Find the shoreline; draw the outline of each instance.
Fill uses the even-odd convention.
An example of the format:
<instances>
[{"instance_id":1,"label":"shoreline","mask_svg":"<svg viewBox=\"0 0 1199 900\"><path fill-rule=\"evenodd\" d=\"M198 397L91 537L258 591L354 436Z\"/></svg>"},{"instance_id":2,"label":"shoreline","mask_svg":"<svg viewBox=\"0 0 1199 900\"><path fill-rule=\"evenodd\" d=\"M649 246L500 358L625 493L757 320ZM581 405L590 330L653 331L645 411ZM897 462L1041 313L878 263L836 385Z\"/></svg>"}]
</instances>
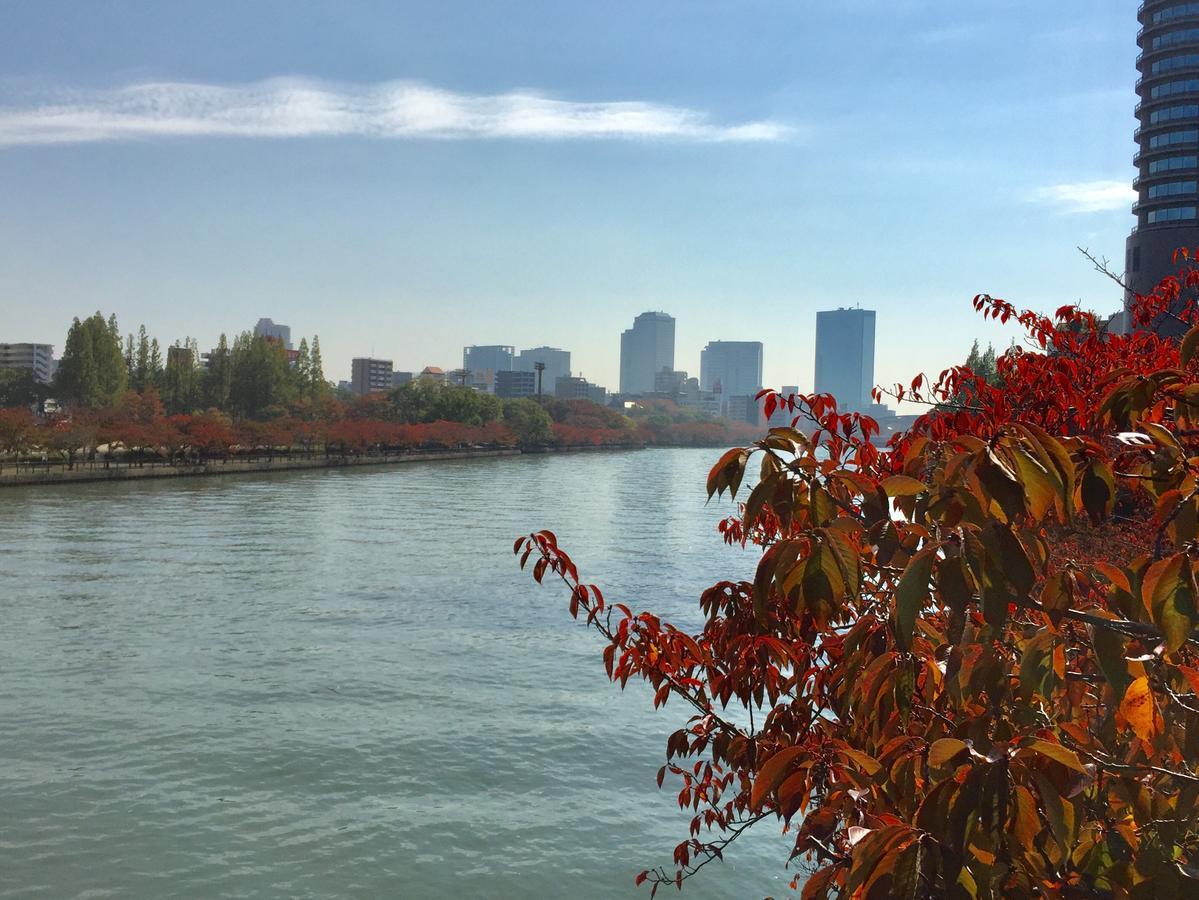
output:
<instances>
[{"instance_id":1,"label":"shoreline","mask_svg":"<svg viewBox=\"0 0 1199 900\"><path fill-rule=\"evenodd\" d=\"M276 472L336 469L401 465L408 463L515 457L586 452L624 452L651 449L672 449L669 445L615 446L584 446L567 447L519 448L491 448L421 451L390 455L352 457L286 458L243 460L216 460L193 464L151 463L143 466L114 464L105 468L102 464L82 463L70 470L63 466L50 471L37 469L9 472L0 470L0 487L47 486L160 479L250 475Z\"/></svg>"}]
</instances>

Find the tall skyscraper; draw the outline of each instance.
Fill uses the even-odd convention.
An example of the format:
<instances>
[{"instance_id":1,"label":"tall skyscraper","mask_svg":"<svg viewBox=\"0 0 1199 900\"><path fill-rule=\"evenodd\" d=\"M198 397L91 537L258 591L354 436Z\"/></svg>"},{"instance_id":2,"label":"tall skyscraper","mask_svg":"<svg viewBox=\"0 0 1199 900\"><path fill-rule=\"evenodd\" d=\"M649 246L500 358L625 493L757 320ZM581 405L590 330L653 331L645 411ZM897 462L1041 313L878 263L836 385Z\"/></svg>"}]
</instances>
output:
<instances>
[{"instance_id":1,"label":"tall skyscraper","mask_svg":"<svg viewBox=\"0 0 1199 900\"><path fill-rule=\"evenodd\" d=\"M757 423L757 404L754 398L763 386L763 346L762 342L712 341L701 352L700 386L703 391L718 392L720 396L720 411L722 415Z\"/></svg>"},{"instance_id":2,"label":"tall skyscraper","mask_svg":"<svg viewBox=\"0 0 1199 900\"><path fill-rule=\"evenodd\" d=\"M569 351L547 347L539 347L521 351L515 362L514 368L520 371L535 372L537 363L544 363L544 369L542 373L542 393L549 395L553 394L557 378L571 376L571 356Z\"/></svg>"},{"instance_id":3,"label":"tall skyscraper","mask_svg":"<svg viewBox=\"0 0 1199 900\"><path fill-rule=\"evenodd\" d=\"M273 322L271 318L260 318L254 329L255 336L268 337L280 341L288 351L292 349L291 334L289 326Z\"/></svg>"},{"instance_id":4,"label":"tall skyscraper","mask_svg":"<svg viewBox=\"0 0 1199 900\"><path fill-rule=\"evenodd\" d=\"M1199 3L1174 0L1147 0L1140 5L1138 44L1142 49L1136 61L1140 76L1136 86L1140 101L1135 109L1139 124L1134 136L1139 148L1133 160L1139 172L1133 186L1139 195L1133 209L1138 222L1126 244L1125 281L1133 293L1147 293L1163 278L1178 271L1172 259L1176 248L1199 246ZM1174 332L1173 323L1164 322L1160 330Z\"/></svg>"},{"instance_id":5,"label":"tall skyscraper","mask_svg":"<svg viewBox=\"0 0 1199 900\"><path fill-rule=\"evenodd\" d=\"M624 394L639 394L650 393L655 390L655 376L664 369L673 370L675 351L675 319L664 312L646 312L636 317L632 328L623 332L621 340L620 379L619 391Z\"/></svg>"},{"instance_id":6,"label":"tall skyscraper","mask_svg":"<svg viewBox=\"0 0 1199 900\"><path fill-rule=\"evenodd\" d=\"M840 308L836 310L817 312L815 364L815 394L833 394L841 411L862 411L873 405L871 393L874 387L875 325L876 313L872 310Z\"/></svg>"}]
</instances>

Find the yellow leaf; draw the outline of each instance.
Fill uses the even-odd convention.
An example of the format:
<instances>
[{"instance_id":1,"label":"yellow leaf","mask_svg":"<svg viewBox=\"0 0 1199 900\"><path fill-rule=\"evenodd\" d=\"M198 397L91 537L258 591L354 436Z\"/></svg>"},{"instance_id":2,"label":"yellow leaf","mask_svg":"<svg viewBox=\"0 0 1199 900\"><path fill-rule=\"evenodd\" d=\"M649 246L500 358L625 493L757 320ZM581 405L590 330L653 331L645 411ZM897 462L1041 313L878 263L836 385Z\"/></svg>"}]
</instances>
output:
<instances>
[{"instance_id":1,"label":"yellow leaf","mask_svg":"<svg viewBox=\"0 0 1199 900\"><path fill-rule=\"evenodd\" d=\"M919 480L904 475L895 475L885 479L882 484L884 490L888 496L894 498L915 496L928 490L927 486Z\"/></svg>"},{"instance_id":2,"label":"yellow leaf","mask_svg":"<svg viewBox=\"0 0 1199 900\"><path fill-rule=\"evenodd\" d=\"M1075 752L1061 745L1040 739L1031 742L1025 749L1031 750L1041 754L1075 771L1086 774L1086 770Z\"/></svg>"},{"instance_id":3,"label":"yellow leaf","mask_svg":"<svg viewBox=\"0 0 1199 900\"><path fill-rule=\"evenodd\" d=\"M1119 708L1121 715L1141 740L1150 741L1156 732L1156 708L1147 677L1143 676L1133 681L1128 687Z\"/></svg>"},{"instance_id":4,"label":"yellow leaf","mask_svg":"<svg viewBox=\"0 0 1199 900\"><path fill-rule=\"evenodd\" d=\"M949 738L943 738L933 743L929 749L928 763L930 767L936 768L944 765L967 749L967 744L961 740Z\"/></svg>"}]
</instances>

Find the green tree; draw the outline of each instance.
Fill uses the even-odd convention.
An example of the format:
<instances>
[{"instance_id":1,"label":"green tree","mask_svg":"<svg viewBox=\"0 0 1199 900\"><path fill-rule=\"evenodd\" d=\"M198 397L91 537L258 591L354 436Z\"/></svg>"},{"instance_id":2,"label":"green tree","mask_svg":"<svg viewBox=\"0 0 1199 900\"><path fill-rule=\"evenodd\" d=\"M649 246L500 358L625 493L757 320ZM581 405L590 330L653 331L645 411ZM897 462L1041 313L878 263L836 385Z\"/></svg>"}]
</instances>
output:
<instances>
[{"instance_id":1,"label":"green tree","mask_svg":"<svg viewBox=\"0 0 1199 900\"><path fill-rule=\"evenodd\" d=\"M320 347L319 336L314 335L310 351L311 355L309 369L309 395L313 401L318 401L326 397L330 392L329 385L326 381L323 369L323 364Z\"/></svg>"},{"instance_id":2,"label":"green tree","mask_svg":"<svg viewBox=\"0 0 1199 900\"><path fill-rule=\"evenodd\" d=\"M25 407L41 406L49 396L49 388L38 380L30 369L0 368L0 408Z\"/></svg>"},{"instance_id":3,"label":"green tree","mask_svg":"<svg viewBox=\"0 0 1199 900\"><path fill-rule=\"evenodd\" d=\"M231 360L230 410L238 419L258 419L282 413L282 408L295 399L294 385L286 350L278 341L246 332L237 338L232 349Z\"/></svg>"},{"instance_id":4,"label":"green tree","mask_svg":"<svg viewBox=\"0 0 1199 900\"><path fill-rule=\"evenodd\" d=\"M311 399L311 356L309 346L306 338L301 338L295 364L292 370L296 386L296 393L299 398L305 400Z\"/></svg>"},{"instance_id":5,"label":"green tree","mask_svg":"<svg viewBox=\"0 0 1199 900\"><path fill-rule=\"evenodd\" d=\"M521 443L544 443L553 438L552 420L548 412L541 405L531 398L523 398L502 401L503 420L516 434Z\"/></svg>"},{"instance_id":6,"label":"green tree","mask_svg":"<svg viewBox=\"0 0 1199 900\"><path fill-rule=\"evenodd\" d=\"M207 369L203 378L202 393L204 406L228 412L232 379L232 364L231 353L226 335L221 333L217 347L210 353Z\"/></svg>"},{"instance_id":7,"label":"green tree","mask_svg":"<svg viewBox=\"0 0 1199 900\"><path fill-rule=\"evenodd\" d=\"M164 368L163 360L159 344L157 338L152 338L150 345L150 349L148 377L148 382L146 387L153 387L157 388L161 387Z\"/></svg>"},{"instance_id":8,"label":"green tree","mask_svg":"<svg viewBox=\"0 0 1199 900\"><path fill-rule=\"evenodd\" d=\"M200 404L202 395L200 374L196 365L198 347L195 341L188 338L182 344L178 342L168 351L166 364L162 379L162 400L168 414L175 415L193 412Z\"/></svg>"},{"instance_id":9,"label":"green tree","mask_svg":"<svg viewBox=\"0 0 1199 900\"><path fill-rule=\"evenodd\" d=\"M128 378L119 337L105 320L100 312L84 320L75 319L68 333L55 384L55 391L60 399L76 405L93 408L115 405L126 390Z\"/></svg>"}]
</instances>

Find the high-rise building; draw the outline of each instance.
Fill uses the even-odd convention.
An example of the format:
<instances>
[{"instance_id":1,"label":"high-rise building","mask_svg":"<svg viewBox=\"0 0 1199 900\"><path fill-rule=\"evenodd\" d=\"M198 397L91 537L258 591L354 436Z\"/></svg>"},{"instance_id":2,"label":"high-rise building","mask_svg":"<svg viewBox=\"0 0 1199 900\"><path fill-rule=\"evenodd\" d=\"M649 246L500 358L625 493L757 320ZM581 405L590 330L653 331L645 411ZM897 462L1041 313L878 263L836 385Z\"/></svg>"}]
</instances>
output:
<instances>
[{"instance_id":1,"label":"high-rise building","mask_svg":"<svg viewBox=\"0 0 1199 900\"><path fill-rule=\"evenodd\" d=\"M511 370L496 372L495 390L496 396L501 399L515 399L535 396L537 388L537 382L536 373L532 371L519 371Z\"/></svg>"},{"instance_id":2,"label":"high-rise building","mask_svg":"<svg viewBox=\"0 0 1199 900\"><path fill-rule=\"evenodd\" d=\"M291 332L289 326L275 323L271 318L260 318L255 326L254 331L255 336L266 337L280 341L288 351L293 349L291 341Z\"/></svg>"},{"instance_id":3,"label":"high-rise building","mask_svg":"<svg viewBox=\"0 0 1199 900\"><path fill-rule=\"evenodd\" d=\"M515 370L537 373L537 363L543 364L544 368L541 372L541 393L552 396L558 378L571 376L571 356L569 351L547 347L539 347L521 351L514 363Z\"/></svg>"},{"instance_id":4,"label":"high-rise building","mask_svg":"<svg viewBox=\"0 0 1199 900\"><path fill-rule=\"evenodd\" d=\"M352 370L351 387L355 394L363 395L390 390L393 386L393 361L373 358L353 358L352 363Z\"/></svg>"},{"instance_id":5,"label":"high-rise building","mask_svg":"<svg viewBox=\"0 0 1199 900\"><path fill-rule=\"evenodd\" d=\"M874 385L875 323L877 314L872 310L840 308L836 310L817 312L815 360L815 394L833 394L841 411L863 411L873 405L871 395Z\"/></svg>"},{"instance_id":6,"label":"high-rise building","mask_svg":"<svg viewBox=\"0 0 1199 900\"><path fill-rule=\"evenodd\" d=\"M40 382L48 384L53 377L56 367L56 362L53 358L53 346L48 344L30 343L0 343L0 368L26 369L32 371L35 378Z\"/></svg>"},{"instance_id":7,"label":"high-rise building","mask_svg":"<svg viewBox=\"0 0 1199 900\"><path fill-rule=\"evenodd\" d=\"M675 351L675 319L664 312L645 312L635 318L633 328L623 331L621 339L620 382L619 389L622 394L645 394L655 391L655 377L662 369L673 370Z\"/></svg>"},{"instance_id":8,"label":"high-rise building","mask_svg":"<svg viewBox=\"0 0 1199 900\"><path fill-rule=\"evenodd\" d=\"M494 345L473 346L464 347L463 358L463 369L469 373L468 382L477 389L494 393L496 372L513 370L517 351L512 346Z\"/></svg>"},{"instance_id":9,"label":"high-rise building","mask_svg":"<svg viewBox=\"0 0 1199 900\"><path fill-rule=\"evenodd\" d=\"M749 417L744 399L748 397L752 401L763 385L763 344L759 342L729 341L711 341L701 352L700 390L721 394L719 414L756 422L756 413L753 419Z\"/></svg>"},{"instance_id":10,"label":"high-rise building","mask_svg":"<svg viewBox=\"0 0 1199 900\"><path fill-rule=\"evenodd\" d=\"M1130 290L1126 306L1134 293L1148 293L1161 279L1178 271L1173 259L1176 248L1199 246L1199 3L1174 0L1147 0L1140 4L1137 65L1140 75L1136 87L1140 100L1135 109L1139 124L1134 136L1139 148L1133 161L1139 172L1133 186L1139 194L1133 209L1138 221L1126 244L1125 281ZM1162 322L1159 331L1175 331L1173 322Z\"/></svg>"}]
</instances>

